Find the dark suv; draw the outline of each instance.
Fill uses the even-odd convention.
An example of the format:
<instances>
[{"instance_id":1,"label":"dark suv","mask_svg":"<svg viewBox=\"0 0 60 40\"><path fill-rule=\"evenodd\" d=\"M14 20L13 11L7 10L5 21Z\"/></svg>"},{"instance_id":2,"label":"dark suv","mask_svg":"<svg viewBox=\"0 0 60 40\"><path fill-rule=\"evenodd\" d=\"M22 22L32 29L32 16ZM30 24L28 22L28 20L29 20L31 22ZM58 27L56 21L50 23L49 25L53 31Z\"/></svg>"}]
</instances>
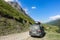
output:
<instances>
[{"instance_id":1,"label":"dark suv","mask_svg":"<svg viewBox=\"0 0 60 40\"><path fill-rule=\"evenodd\" d=\"M36 24L32 25L31 24L29 33L32 37L33 36L43 37L45 34L44 27L40 25Z\"/></svg>"}]
</instances>

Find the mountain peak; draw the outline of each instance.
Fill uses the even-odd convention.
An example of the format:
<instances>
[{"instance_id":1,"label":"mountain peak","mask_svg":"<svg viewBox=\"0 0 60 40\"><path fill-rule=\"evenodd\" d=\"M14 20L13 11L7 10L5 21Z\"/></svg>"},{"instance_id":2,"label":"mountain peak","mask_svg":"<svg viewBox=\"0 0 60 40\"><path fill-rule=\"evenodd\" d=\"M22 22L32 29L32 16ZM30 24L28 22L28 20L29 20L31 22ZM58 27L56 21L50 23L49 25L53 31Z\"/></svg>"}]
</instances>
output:
<instances>
[{"instance_id":1,"label":"mountain peak","mask_svg":"<svg viewBox=\"0 0 60 40\"><path fill-rule=\"evenodd\" d=\"M14 0L4 0L7 2L12 2L16 0Z\"/></svg>"}]
</instances>

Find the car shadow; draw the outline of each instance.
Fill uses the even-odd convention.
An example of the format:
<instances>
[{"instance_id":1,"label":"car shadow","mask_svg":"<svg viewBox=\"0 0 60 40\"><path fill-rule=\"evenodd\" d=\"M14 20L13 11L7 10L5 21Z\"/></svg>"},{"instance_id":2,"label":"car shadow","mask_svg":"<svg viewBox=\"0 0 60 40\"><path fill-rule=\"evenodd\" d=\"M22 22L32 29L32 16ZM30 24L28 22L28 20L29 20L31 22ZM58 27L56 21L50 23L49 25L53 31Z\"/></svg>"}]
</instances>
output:
<instances>
[{"instance_id":1,"label":"car shadow","mask_svg":"<svg viewBox=\"0 0 60 40\"><path fill-rule=\"evenodd\" d=\"M37 38L44 38L46 34L46 32L44 35L40 37L41 36L32 36L30 37Z\"/></svg>"}]
</instances>

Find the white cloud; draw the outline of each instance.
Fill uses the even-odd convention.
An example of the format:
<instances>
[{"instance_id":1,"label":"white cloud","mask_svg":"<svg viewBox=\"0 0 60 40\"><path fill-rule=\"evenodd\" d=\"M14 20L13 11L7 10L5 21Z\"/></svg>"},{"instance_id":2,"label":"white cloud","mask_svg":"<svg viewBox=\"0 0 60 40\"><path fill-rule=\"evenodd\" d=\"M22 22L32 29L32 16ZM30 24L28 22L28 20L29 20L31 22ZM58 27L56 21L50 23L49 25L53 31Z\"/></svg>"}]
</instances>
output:
<instances>
[{"instance_id":1,"label":"white cloud","mask_svg":"<svg viewBox=\"0 0 60 40\"><path fill-rule=\"evenodd\" d=\"M5 0L6 2L11 1L16 1L14 0Z\"/></svg>"},{"instance_id":2,"label":"white cloud","mask_svg":"<svg viewBox=\"0 0 60 40\"><path fill-rule=\"evenodd\" d=\"M51 16L46 20L42 22L44 23L49 22L60 18L60 15L54 15L56 16Z\"/></svg>"},{"instance_id":3,"label":"white cloud","mask_svg":"<svg viewBox=\"0 0 60 40\"><path fill-rule=\"evenodd\" d=\"M60 15L55 15L57 16L52 16L48 18L51 20L55 20L60 18Z\"/></svg>"},{"instance_id":4,"label":"white cloud","mask_svg":"<svg viewBox=\"0 0 60 40\"><path fill-rule=\"evenodd\" d=\"M32 9L36 9L35 5L34 7L33 5Z\"/></svg>"}]
</instances>

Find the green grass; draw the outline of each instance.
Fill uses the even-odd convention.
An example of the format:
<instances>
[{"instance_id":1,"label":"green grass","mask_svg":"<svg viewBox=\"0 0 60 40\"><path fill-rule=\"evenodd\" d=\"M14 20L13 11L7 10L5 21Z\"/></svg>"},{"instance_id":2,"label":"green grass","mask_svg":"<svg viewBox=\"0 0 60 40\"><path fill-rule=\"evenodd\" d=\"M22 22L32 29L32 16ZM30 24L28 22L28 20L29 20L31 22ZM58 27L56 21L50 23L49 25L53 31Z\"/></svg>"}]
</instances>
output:
<instances>
[{"instance_id":1,"label":"green grass","mask_svg":"<svg viewBox=\"0 0 60 40\"><path fill-rule=\"evenodd\" d=\"M43 24L45 30L49 32L51 32L49 31L55 32L59 29L58 26L54 26L46 24Z\"/></svg>"},{"instance_id":2,"label":"green grass","mask_svg":"<svg viewBox=\"0 0 60 40\"><path fill-rule=\"evenodd\" d=\"M21 32L23 30L24 26L20 23L15 20L2 17L0 19L0 36L3 35L5 35L15 33Z\"/></svg>"},{"instance_id":3,"label":"green grass","mask_svg":"<svg viewBox=\"0 0 60 40\"><path fill-rule=\"evenodd\" d=\"M23 14L24 13L20 11L20 12L15 9L8 4L2 0L0 0L0 13L4 14L2 15L7 15L11 17L18 19L16 20L20 20L20 18L21 18L28 21L32 23L34 23L34 20L31 18Z\"/></svg>"},{"instance_id":4,"label":"green grass","mask_svg":"<svg viewBox=\"0 0 60 40\"><path fill-rule=\"evenodd\" d=\"M55 32L47 32L46 36L46 40L60 40L60 34Z\"/></svg>"},{"instance_id":5,"label":"green grass","mask_svg":"<svg viewBox=\"0 0 60 40\"><path fill-rule=\"evenodd\" d=\"M0 36L5 35L16 33L18 33L23 32L28 30L28 26L30 25L24 24L24 25L21 23L13 19L9 19L4 17L1 17L0 20Z\"/></svg>"},{"instance_id":6,"label":"green grass","mask_svg":"<svg viewBox=\"0 0 60 40\"><path fill-rule=\"evenodd\" d=\"M21 21L21 17L23 20L27 20L29 22L33 24L34 22L34 20L33 19L29 17L22 13L24 12L20 11L17 11L15 8L11 7L12 6L7 3L3 1L5 0L0 0L0 37L2 35L6 35L16 33L20 33L20 32L28 30L28 28L30 24L28 23L23 24L25 23L21 23L22 19ZM3 17L6 16L8 17ZM10 17L12 18L9 18ZM16 19L17 19L17 20L16 21ZM18 20L20 21L17 21Z\"/></svg>"},{"instance_id":7,"label":"green grass","mask_svg":"<svg viewBox=\"0 0 60 40\"><path fill-rule=\"evenodd\" d=\"M60 19L56 19L58 20L54 20L47 23L47 24L51 25L56 26L59 28L57 31L59 34L60 32Z\"/></svg>"},{"instance_id":8,"label":"green grass","mask_svg":"<svg viewBox=\"0 0 60 40\"><path fill-rule=\"evenodd\" d=\"M43 24L44 28L46 32L45 40L60 40L60 33L56 32L59 28L57 27L59 26L54 26L46 24Z\"/></svg>"}]
</instances>

